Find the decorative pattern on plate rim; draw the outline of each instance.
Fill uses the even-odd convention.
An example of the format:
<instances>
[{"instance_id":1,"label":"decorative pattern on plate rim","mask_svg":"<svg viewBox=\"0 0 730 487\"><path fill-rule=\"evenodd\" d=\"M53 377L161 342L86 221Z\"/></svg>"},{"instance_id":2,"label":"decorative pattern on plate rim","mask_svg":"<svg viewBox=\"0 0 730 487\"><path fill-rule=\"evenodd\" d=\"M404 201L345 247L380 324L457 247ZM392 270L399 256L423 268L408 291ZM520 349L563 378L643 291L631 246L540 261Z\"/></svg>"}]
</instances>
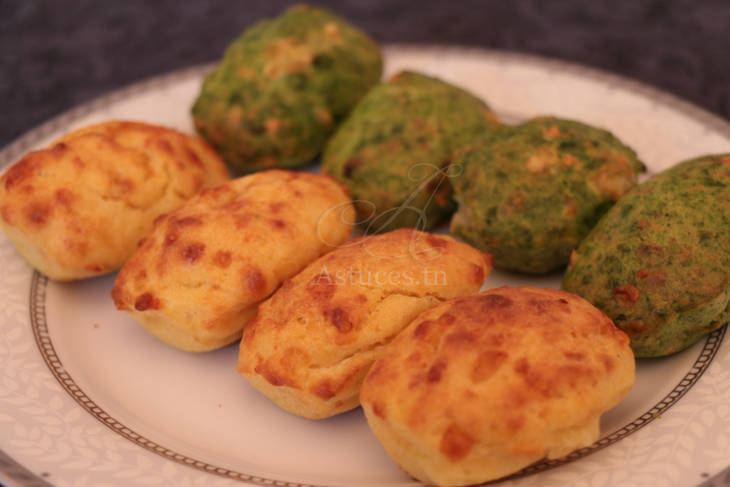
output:
<instances>
[{"instance_id":1,"label":"decorative pattern on plate rim","mask_svg":"<svg viewBox=\"0 0 730 487\"><path fill-rule=\"evenodd\" d=\"M312 484L268 479L222 468L179 454L140 435L120 423L95 404L78 386L64 369L56 354L48 333L45 314L45 293L47 278L34 271L30 292L30 310L31 324L36 343L48 367L63 389L84 409L108 428L143 448L175 462L226 478L268 486L297 487L318 487ZM544 67L549 71L569 71L606 84L621 87L641 94L659 104L666 105L702 123L707 131L716 131L730 137L730 123L715 115L678 97L630 78L562 60L524 53L492 50L478 47L421 45L388 45L384 50L430 52L434 57L456 55L478 58L489 57L502 62L525 62ZM201 76L212 68L212 63L183 69L135 83L83 104L52 119L17 139L0 151L0 169L8 165L43 139L61 131L63 127L88 114L134 95L161 88L182 80ZM727 325L708 335L705 345L691 369L669 394L637 419L618 430L602 438L593 445L576 451L564 458L536 463L507 478L513 479L544 471L586 456L604 448L637 431L658 417L685 395L704 373L719 349L725 335ZM3 472L28 485L48 486L48 482L20 465L0 449L0 466Z\"/></svg>"},{"instance_id":2,"label":"decorative pattern on plate rim","mask_svg":"<svg viewBox=\"0 0 730 487\"><path fill-rule=\"evenodd\" d=\"M45 301L48 278L34 270L30 288L30 315L32 331L37 345L46 364L56 379L78 404L103 424L121 436L154 453L181 464L209 473L236 480L249 482L265 486L300 487L318 487L312 484L295 483L263 478L215 466L173 451L135 432L124 425L111 416L101 408L76 384L74 380L66 371L57 355L49 334L47 325Z\"/></svg>"},{"instance_id":3,"label":"decorative pattern on plate rim","mask_svg":"<svg viewBox=\"0 0 730 487\"><path fill-rule=\"evenodd\" d=\"M268 486L305 487L318 487L312 484L306 484L268 479L223 468L177 453L133 431L108 414L83 392L64 368L56 353L48 332L45 309L45 291L49 279L35 271L31 283L30 298L31 324L35 339L44 360L56 379L78 404L111 430L142 447L175 462L195 468L202 471L237 480ZM709 334L702 351L687 374L663 399L635 420L616 431L600 439L591 446L580 449L561 459L538 462L507 478L511 479L544 471L579 459L615 443L642 428L658 417L684 396L703 374L716 354L728 328L724 326Z\"/></svg>"}]
</instances>

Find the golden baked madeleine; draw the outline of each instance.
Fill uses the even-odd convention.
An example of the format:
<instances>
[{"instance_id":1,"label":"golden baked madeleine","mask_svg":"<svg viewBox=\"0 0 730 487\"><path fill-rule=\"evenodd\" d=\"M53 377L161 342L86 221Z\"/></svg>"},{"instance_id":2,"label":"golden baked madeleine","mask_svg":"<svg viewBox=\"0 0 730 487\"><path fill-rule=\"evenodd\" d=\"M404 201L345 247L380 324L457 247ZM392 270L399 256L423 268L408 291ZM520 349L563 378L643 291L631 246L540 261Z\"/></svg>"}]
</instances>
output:
<instances>
[{"instance_id":1,"label":"golden baked madeleine","mask_svg":"<svg viewBox=\"0 0 730 487\"><path fill-rule=\"evenodd\" d=\"M450 300L421 314L387 346L363 382L360 399L370 428L391 457L407 472L422 482L442 486L459 486L489 481L513 473L540 459L562 457L599 439L599 415L618 403L634 385L635 364L628 338L600 311L578 296L554 289L501 287L473 296Z\"/></svg>"},{"instance_id":2,"label":"golden baked madeleine","mask_svg":"<svg viewBox=\"0 0 730 487\"><path fill-rule=\"evenodd\" d=\"M245 324L256 312L258 304L275 290L283 280L295 274L310 262L350 238L354 217L354 209L344 189L331 178L311 173L271 170L236 179L203 191L172 212L158 218L151 232L117 275L112 294L117 309L126 311L154 335L172 346L188 351L206 351L221 347L238 339Z\"/></svg>"},{"instance_id":3,"label":"golden baked madeleine","mask_svg":"<svg viewBox=\"0 0 730 487\"><path fill-rule=\"evenodd\" d=\"M279 290L259 307L258 315L246 327L240 344L239 371L252 385L282 408L297 415L313 419L331 416L358 407L360 385L366 373L385 345L421 312L447 299L478 292L491 268L491 256L447 236L424 233L411 229L400 230L350 241L309 265L297 275L284 282Z\"/></svg>"},{"instance_id":4,"label":"golden baked madeleine","mask_svg":"<svg viewBox=\"0 0 730 487\"><path fill-rule=\"evenodd\" d=\"M182 133L168 128L136 122L112 121L80 129L64 136L45 149L29 153L9 168L0 178L0 225L19 252L32 266L52 279L73 280L107 273L118 269L135 250L138 242L151 229L153 220L160 214L174 209L201 189L221 183L230 178L221 158L199 137Z\"/></svg>"}]
</instances>

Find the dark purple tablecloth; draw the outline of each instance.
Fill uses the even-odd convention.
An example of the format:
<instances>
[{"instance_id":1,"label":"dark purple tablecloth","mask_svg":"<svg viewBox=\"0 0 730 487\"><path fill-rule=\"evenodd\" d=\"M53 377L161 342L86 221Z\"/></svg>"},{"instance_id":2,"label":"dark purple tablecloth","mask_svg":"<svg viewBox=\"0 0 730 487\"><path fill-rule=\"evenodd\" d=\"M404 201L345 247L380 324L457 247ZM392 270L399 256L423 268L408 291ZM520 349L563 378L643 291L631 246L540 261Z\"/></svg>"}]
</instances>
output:
<instances>
[{"instance_id":1,"label":"dark purple tablecloth","mask_svg":"<svg viewBox=\"0 0 730 487\"><path fill-rule=\"evenodd\" d=\"M633 77L672 92L726 118L730 118L730 4L729 0L679 1L563 0L559 1L359 0L321 2L372 34L379 41L476 45L529 52L567 59ZM262 17L274 15L291 2L282 0L236 1L217 0L188 2L176 0L111 2L87 0L0 0L0 108L2 112L0 147L54 115L115 88L160 73L218 58L226 45L249 24Z\"/></svg>"}]
</instances>

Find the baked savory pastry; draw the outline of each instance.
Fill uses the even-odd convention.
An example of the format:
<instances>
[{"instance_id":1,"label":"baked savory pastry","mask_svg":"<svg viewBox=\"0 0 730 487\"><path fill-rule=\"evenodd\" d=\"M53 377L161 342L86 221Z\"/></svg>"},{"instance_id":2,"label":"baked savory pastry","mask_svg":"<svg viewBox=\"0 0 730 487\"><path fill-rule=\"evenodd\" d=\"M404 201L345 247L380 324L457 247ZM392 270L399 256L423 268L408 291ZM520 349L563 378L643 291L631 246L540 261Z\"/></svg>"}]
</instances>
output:
<instances>
[{"instance_id":1,"label":"baked savory pastry","mask_svg":"<svg viewBox=\"0 0 730 487\"><path fill-rule=\"evenodd\" d=\"M117 308L127 312L154 335L172 346L188 351L205 351L221 347L239 339L244 325L256 312L258 304L275 290L284 280L297 273L310 262L349 238L354 218L354 209L344 189L331 178L309 173L272 170L233 180L202 192L179 208L157 219L153 229L117 276L112 293Z\"/></svg>"},{"instance_id":2,"label":"baked savory pastry","mask_svg":"<svg viewBox=\"0 0 730 487\"><path fill-rule=\"evenodd\" d=\"M563 288L582 296L602 310L629 336L636 356L647 357L668 355L685 349L707 333L724 325L730 318L730 154L704 156L681 163L651 178L626 195L607 213L574 253L563 280Z\"/></svg>"},{"instance_id":3,"label":"baked savory pastry","mask_svg":"<svg viewBox=\"0 0 730 487\"><path fill-rule=\"evenodd\" d=\"M217 154L200 138L163 127L136 122L112 121L83 128L64 136L45 149L29 153L7 170L0 178L0 225L23 257L40 272L55 280L74 280L116 271L134 251L139 240L149 232L156 217L177 207L202 188L222 183L229 178L226 168Z\"/></svg>"},{"instance_id":4,"label":"baked savory pastry","mask_svg":"<svg viewBox=\"0 0 730 487\"><path fill-rule=\"evenodd\" d=\"M327 138L353 105L381 77L382 63L379 47L363 32L322 8L301 5L290 8L277 17L259 22L249 28L228 47L221 62L204 80L201 91L192 108L196 128L221 154L228 163L245 172L278 167L293 167L309 162L320 152Z\"/></svg>"},{"instance_id":5,"label":"baked savory pastry","mask_svg":"<svg viewBox=\"0 0 730 487\"><path fill-rule=\"evenodd\" d=\"M514 127L505 127L495 136L487 138L460 157L457 162L463 165L463 171L452 178L459 209L451 221L451 231L466 241L494 255L495 266L527 273L545 273L566 265L573 250L611 205L636 184L638 175L644 167L633 151L609 132L577 122L549 117L540 117Z\"/></svg>"},{"instance_id":6,"label":"baked savory pastry","mask_svg":"<svg viewBox=\"0 0 730 487\"><path fill-rule=\"evenodd\" d=\"M499 123L495 115L484 102L469 92L433 77L408 71L395 74L388 82L376 85L355 107L327 144L322 159L322 171L334 177L347 186L355 202L359 220L368 222L368 233L381 232L401 227L432 228L455 209L449 176L460 171L459 167L450 167L456 152L493 130Z\"/></svg>"},{"instance_id":7,"label":"baked savory pastry","mask_svg":"<svg viewBox=\"0 0 730 487\"><path fill-rule=\"evenodd\" d=\"M446 299L477 292L491 269L490 256L446 236L425 234L409 228L353 240L307 266L303 271L284 283L276 293L259 307L258 316L247 325L240 345L239 370L251 384L285 410L306 418L322 418L334 415L357 407L360 384L373 361L378 357L384 346L420 312Z\"/></svg>"},{"instance_id":8,"label":"baked savory pastry","mask_svg":"<svg viewBox=\"0 0 730 487\"><path fill-rule=\"evenodd\" d=\"M422 482L442 486L457 486L489 481L515 472L540 459L561 457L576 449L590 445L599 438L599 416L626 396L634 383L635 365L628 338L602 313L580 297L559 290L501 287L476 295L450 300L422 313L384 349L363 382L360 399L369 425L385 449L404 470Z\"/></svg>"}]
</instances>

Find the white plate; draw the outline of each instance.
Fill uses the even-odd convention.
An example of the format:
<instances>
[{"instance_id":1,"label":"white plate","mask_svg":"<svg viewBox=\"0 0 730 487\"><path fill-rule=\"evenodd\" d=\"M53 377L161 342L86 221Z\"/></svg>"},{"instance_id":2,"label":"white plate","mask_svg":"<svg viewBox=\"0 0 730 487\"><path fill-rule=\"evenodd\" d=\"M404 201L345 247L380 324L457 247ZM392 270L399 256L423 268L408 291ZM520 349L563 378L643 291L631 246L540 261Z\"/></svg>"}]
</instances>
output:
<instances>
[{"instance_id":1,"label":"white plate","mask_svg":"<svg viewBox=\"0 0 730 487\"><path fill-rule=\"evenodd\" d=\"M113 276L71 284L53 283L31 271L4 237L0 235L0 289L3 304L0 321L0 479L14 486L24 486L237 485L241 484L388 487L417 485L394 465L370 433L360 409L323 421L304 420L283 412L257 393L236 372L237 346L198 356L179 352L159 342L114 307L109 295ZM689 349L670 358L639 361L636 386L627 398L602 419L602 440L564 460L536 464L503 485L693 485L730 463L730 345L723 343L724 328ZM730 124L690 105L632 81L566 63L522 55L460 48L390 46L386 50L387 74L406 68L432 73L480 94L506 119L516 120L539 114L553 114L606 127L636 149L653 173L691 156L730 151ZM0 168L26 152L75 127L112 118L138 119L193 131L188 111L206 67L198 67L136 84L72 111L32 131L0 153ZM527 278L496 272L489 276L488 286L525 283L542 286L558 286L560 277Z\"/></svg>"}]
</instances>

